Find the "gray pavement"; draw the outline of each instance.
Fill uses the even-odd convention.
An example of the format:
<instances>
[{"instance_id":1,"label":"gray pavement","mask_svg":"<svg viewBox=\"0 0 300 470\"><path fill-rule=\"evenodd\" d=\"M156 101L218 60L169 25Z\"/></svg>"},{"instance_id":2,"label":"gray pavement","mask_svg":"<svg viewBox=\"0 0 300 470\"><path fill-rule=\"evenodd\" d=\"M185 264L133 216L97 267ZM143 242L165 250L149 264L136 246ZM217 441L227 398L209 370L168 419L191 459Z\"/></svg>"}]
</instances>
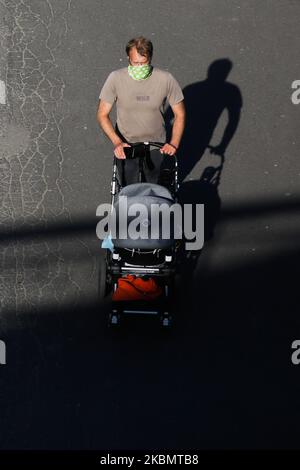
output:
<instances>
[{"instance_id":1,"label":"gray pavement","mask_svg":"<svg viewBox=\"0 0 300 470\"><path fill-rule=\"evenodd\" d=\"M298 447L299 399L299 369L291 363L291 343L300 337L299 304L300 193L299 130L300 106L291 102L291 83L299 78L299 31L300 3L292 0L230 0L145 1L141 0L0 0L0 79L6 90L0 97L0 184L1 198L0 221L0 338L7 343L7 365L0 365L1 449L134 449L279 448ZM126 65L125 43L139 33L154 40L154 65L170 71L184 88L189 119L186 137L179 156L183 174L182 199L206 204L210 237L203 250L186 263L178 300L177 321L170 336L161 336L153 325L129 324L120 336L112 337L106 328L105 317L110 302L99 305L97 298L97 265L100 243L95 234L97 205L108 201L113 149L96 124L99 91L110 71ZM210 155L207 145L218 145L228 122L232 133L222 168L219 157ZM208 166L216 167L217 183L204 180L203 173ZM230 61L232 66L225 81L221 76ZM213 64L216 81L206 75Z\"/></svg>"}]
</instances>

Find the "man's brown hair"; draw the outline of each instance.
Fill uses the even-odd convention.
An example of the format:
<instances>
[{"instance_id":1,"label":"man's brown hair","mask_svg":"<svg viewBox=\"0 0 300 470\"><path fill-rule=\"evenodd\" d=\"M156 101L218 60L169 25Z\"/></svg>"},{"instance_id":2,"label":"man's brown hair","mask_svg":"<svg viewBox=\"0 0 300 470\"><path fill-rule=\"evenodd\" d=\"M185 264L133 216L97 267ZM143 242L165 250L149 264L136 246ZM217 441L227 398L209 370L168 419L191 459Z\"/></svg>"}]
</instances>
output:
<instances>
[{"instance_id":1,"label":"man's brown hair","mask_svg":"<svg viewBox=\"0 0 300 470\"><path fill-rule=\"evenodd\" d=\"M129 41L126 46L126 50L127 56L129 56L129 52L132 47L136 47L138 53L141 55L146 57L151 61L153 53L153 45L151 41L142 36L141 36L134 38Z\"/></svg>"}]
</instances>

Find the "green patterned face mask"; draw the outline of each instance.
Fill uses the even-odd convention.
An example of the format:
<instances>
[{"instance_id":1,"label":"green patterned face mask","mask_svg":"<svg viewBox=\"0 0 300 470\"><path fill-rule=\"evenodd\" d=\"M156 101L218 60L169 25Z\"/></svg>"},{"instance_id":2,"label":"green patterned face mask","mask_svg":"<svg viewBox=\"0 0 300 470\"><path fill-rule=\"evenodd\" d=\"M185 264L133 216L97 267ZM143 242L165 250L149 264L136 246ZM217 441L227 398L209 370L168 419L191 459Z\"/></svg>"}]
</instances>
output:
<instances>
[{"instance_id":1,"label":"green patterned face mask","mask_svg":"<svg viewBox=\"0 0 300 470\"><path fill-rule=\"evenodd\" d=\"M152 67L150 64L146 64L142 66L135 66L129 65L128 68L128 72L131 77L135 80L144 80L150 76L152 72Z\"/></svg>"}]
</instances>

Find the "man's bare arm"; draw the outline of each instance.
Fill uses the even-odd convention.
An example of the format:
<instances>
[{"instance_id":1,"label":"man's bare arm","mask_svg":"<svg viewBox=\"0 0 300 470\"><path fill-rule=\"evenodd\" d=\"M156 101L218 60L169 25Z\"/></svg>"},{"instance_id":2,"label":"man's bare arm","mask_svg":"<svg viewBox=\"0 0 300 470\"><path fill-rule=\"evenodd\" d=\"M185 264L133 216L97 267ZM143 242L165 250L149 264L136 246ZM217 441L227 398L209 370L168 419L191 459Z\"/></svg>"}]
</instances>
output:
<instances>
[{"instance_id":1,"label":"man's bare arm","mask_svg":"<svg viewBox=\"0 0 300 470\"><path fill-rule=\"evenodd\" d=\"M184 101L182 101L177 104L171 107L174 114L174 118L172 130L172 137L170 143L174 145L178 148L184 131L185 123L185 110Z\"/></svg>"},{"instance_id":2,"label":"man's bare arm","mask_svg":"<svg viewBox=\"0 0 300 470\"><path fill-rule=\"evenodd\" d=\"M170 155L175 155L176 151L175 147L178 148L184 131L185 123L185 110L184 101L182 101L171 107L174 114L174 118L172 128L172 135L171 139L170 144L165 144L161 149L161 153L166 153Z\"/></svg>"},{"instance_id":3,"label":"man's bare arm","mask_svg":"<svg viewBox=\"0 0 300 470\"><path fill-rule=\"evenodd\" d=\"M121 138L117 135L114 129L111 121L109 115L113 106L112 104L104 101L100 100L97 113L97 120L102 129L111 141L114 146L114 152L117 158L121 159L125 158L125 154L123 148L124 147L129 147L131 146L123 142L122 142Z\"/></svg>"},{"instance_id":4,"label":"man's bare arm","mask_svg":"<svg viewBox=\"0 0 300 470\"><path fill-rule=\"evenodd\" d=\"M120 138L116 133L114 129L111 121L109 115L113 106L111 103L106 102L102 100L100 100L97 113L97 120L102 129L109 139L110 139L114 146L115 146L122 142Z\"/></svg>"}]
</instances>

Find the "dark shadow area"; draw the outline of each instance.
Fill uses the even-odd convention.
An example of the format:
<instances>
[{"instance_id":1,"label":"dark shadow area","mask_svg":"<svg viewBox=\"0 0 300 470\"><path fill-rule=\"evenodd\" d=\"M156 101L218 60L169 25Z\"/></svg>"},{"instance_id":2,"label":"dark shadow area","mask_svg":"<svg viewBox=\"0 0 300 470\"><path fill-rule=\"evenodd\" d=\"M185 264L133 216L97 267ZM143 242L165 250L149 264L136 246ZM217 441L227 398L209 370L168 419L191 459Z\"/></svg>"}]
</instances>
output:
<instances>
[{"instance_id":1,"label":"dark shadow area","mask_svg":"<svg viewBox=\"0 0 300 470\"><path fill-rule=\"evenodd\" d=\"M300 387L297 367L291 364L291 345L300 331L298 283L300 271L299 238L296 231L291 235L288 250L284 255L278 253L252 264L216 273L197 271L193 278L186 277L178 293L178 317L169 335L161 335L152 319L142 319L124 324L120 334L114 335L106 328L105 315L109 308L109 300L104 305L93 302L78 306L34 309L29 313L9 314L6 322L8 332L0 335L7 345L7 365L1 369L1 422L0 449L146 449L155 448L174 449L233 448L294 448L298 446L299 398ZM225 209L223 218L254 217L263 214L298 214L300 205L298 200L282 203L280 199L256 205L249 204ZM219 202L214 186L218 180L217 172L205 170L202 176L201 191L187 191L187 195L201 194L201 199L211 201L211 214L218 214ZM213 216L209 227L214 228L215 220ZM84 233L87 225L81 223Z\"/></svg>"},{"instance_id":2,"label":"dark shadow area","mask_svg":"<svg viewBox=\"0 0 300 470\"><path fill-rule=\"evenodd\" d=\"M18 227L8 227L0 232L0 243L2 242L29 241L33 239L37 240L40 236L43 242L48 240L48 239L67 236L73 236L89 234L96 231L96 226L99 219L95 216L94 220L90 216L86 216L86 217L71 221L58 221L49 223L30 224L28 223Z\"/></svg>"},{"instance_id":3,"label":"dark shadow area","mask_svg":"<svg viewBox=\"0 0 300 470\"><path fill-rule=\"evenodd\" d=\"M211 144L211 140L219 119L223 112L226 110L228 114L228 122L223 133L220 143L216 146L211 148L212 152L218 155L225 155L228 146L235 133L239 123L242 104L242 96L239 88L226 80L232 68L232 62L228 59L218 59L209 66L206 79L189 85L183 89L186 112L186 125L178 156L180 175L180 180L183 181L203 155L207 147ZM168 108L166 115L167 137L169 141L171 129L170 123L173 117L172 109Z\"/></svg>"},{"instance_id":4,"label":"dark shadow area","mask_svg":"<svg viewBox=\"0 0 300 470\"><path fill-rule=\"evenodd\" d=\"M92 303L76 308L36 311L10 319L11 329L7 335L7 365L1 369L1 432L0 447L6 449L140 449L283 448L298 448L299 398L299 370L291 362L291 342L298 338L300 325L298 286L300 259L298 245L283 256L276 255L254 265L248 265L207 276L198 273L193 282L194 288L188 293L181 289L178 308L181 312L179 321L170 335L161 336L150 319L141 319L136 323L125 324L120 334L114 336L105 327L104 314L110 303L99 305Z\"/></svg>"},{"instance_id":5,"label":"dark shadow area","mask_svg":"<svg viewBox=\"0 0 300 470\"><path fill-rule=\"evenodd\" d=\"M87 216L75 219L71 222L55 222L45 225L25 225L21 227L8 227L0 232L0 243L34 241L39 238L43 241L61 236L79 236L88 235L92 237L96 236L96 227L99 217L92 218ZM288 202L281 197L275 198L273 197L264 201L257 200L256 202L251 201L241 203L238 201L234 204L228 204L222 210L222 220L230 220L253 217L271 214L277 215L297 212L300 208L300 200L297 198L291 198ZM209 199L215 201L212 206L218 208L220 204L219 197L216 193L216 189L219 185L214 180L221 172L220 166L215 167L206 167L200 179L182 183L180 190L182 202L189 201L193 203L199 202L198 192L206 195L200 198L208 203ZM215 217L214 212L208 218L210 224L215 227ZM202 179L205 189L197 191L198 184ZM208 179L209 174L212 178L212 185ZM215 211L219 214L219 208Z\"/></svg>"}]
</instances>

